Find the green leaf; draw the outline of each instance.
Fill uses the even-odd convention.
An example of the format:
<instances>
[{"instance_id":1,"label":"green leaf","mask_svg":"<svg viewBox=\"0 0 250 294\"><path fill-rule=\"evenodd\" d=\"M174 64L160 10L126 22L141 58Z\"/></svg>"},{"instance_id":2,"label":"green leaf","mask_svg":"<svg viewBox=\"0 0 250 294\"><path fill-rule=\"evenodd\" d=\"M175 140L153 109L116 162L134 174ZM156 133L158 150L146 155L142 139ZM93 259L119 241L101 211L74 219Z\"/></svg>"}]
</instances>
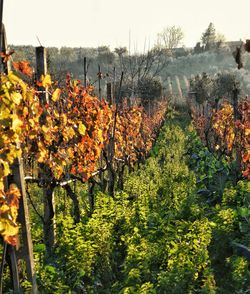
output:
<instances>
[{"instance_id":1,"label":"green leaf","mask_svg":"<svg viewBox=\"0 0 250 294\"><path fill-rule=\"evenodd\" d=\"M250 216L250 209L244 207L240 207L239 209L238 207L238 212L240 216L244 218L245 217L246 217Z\"/></svg>"},{"instance_id":2,"label":"green leaf","mask_svg":"<svg viewBox=\"0 0 250 294\"><path fill-rule=\"evenodd\" d=\"M46 265L45 268L46 272L48 272L50 274L56 274L56 268L55 267L50 265Z\"/></svg>"},{"instance_id":3,"label":"green leaf","mask_svg":"<svg viewBox=\"0 0 250 294\"><path fill-rule=\"evenodd\" d=\"M45 248L46 249L44 244L35 244L34 247L34 251L37 252L45 252Z\"/></svg>"}]
</instances>

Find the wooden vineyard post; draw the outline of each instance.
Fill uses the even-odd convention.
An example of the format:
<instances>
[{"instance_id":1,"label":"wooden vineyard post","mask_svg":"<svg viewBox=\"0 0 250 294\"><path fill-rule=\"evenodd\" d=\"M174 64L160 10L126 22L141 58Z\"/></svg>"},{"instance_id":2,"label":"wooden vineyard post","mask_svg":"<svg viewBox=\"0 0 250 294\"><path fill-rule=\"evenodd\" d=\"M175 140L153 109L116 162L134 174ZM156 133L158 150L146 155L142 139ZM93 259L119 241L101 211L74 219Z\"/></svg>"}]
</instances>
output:
<instances>
[{"instance_id":1,"label":"wooden vineyard post","mask_svg":"<svg viewBox=\"0 0 250 294\"><path fill-rule=\"evenodd\" d=\"M113 71L113 81L112 85L113 83L112 88L112 104L116 104L117 100L116 102L116 69L114 66Z\"/></svg>"},{"instance_id":2,"label":"wooden vineyard post","mask_svg":"<svg viewBox=\"0 0 250 294\"><path fill-rule=\"evenodd\" d=\"M109 81L107 84L107 100L110 105L112 105L112 85Z\"/></svg>"},{"instance_id":3,"label":"wooden vineyard post","mask_svg":"<svg viewBox=\"0 0 250 294\"><path fill-rule=\"evenodd\" d=\"M41 177L42 177L44 182L43 189L44 214L44 222L43 226L44 236L44 241L46 248L48 258L51 254L54 246L55 240L55 216L54 218L55 208L54 193L55 183L52 182L52 174L50 169L41 163L40 166ZM47 75L47 51L45 47L39 46L41 47L36 47L36 75L38 80L43 76ZM45 105L49 103L49 98L48 93L46 88L40 87L39 90L40 91L39 96L40 101L43 108L45 108ZM45 110L41 118L42 125L46 119L46 112Z\"/></svg>"},{"instance_id":4,"label":"wooden vineyard post","mask_svg":"<svg viewBox=\"0 0 250 294\"><path fill-rule=\"evenodd\" d=\"M47 51L45 47L41 46L40 47L36 47L36 76L38 81L40 79L42 75L46 75L47 73ZM48 95L45 88L41 87L39 89L41 92L41 94L39 95L41 103L44 105L49 102Z\"/></svg>"},{"instance_id":5,"label":"wooden vineyard post","mask_svg":"<svg viewBox=\"0 0 250 294\"><path fill-rule=\"evenodd\" d=\"M112 107L113 102L112 95L112 86L111 82L108 82L107 85L107 100L110 107ZM102 192L105 192L106 187L104 179L104 174L102 171L100 175L100 179L102 190ZM103 152L101 153L100 162L100 167L103 168Z\"/></svg>"},{"instance_id":6,"label":"wooden vineyard post","mask_svg":"<svg viewBox=\"0 0 250 294\"><path fill-rule=\"evenodd\" d=\"M98 65L98 87L99 99L100 101L102 97L100 96L102 95L101 90L101 80L102 76L101 69L100 65Z\"/></svg>"},{"instance_id":7,"label":"wooden vineyard post","mask_svg":"<svg viewBox=\"0 0 250 294\"><path fill-rule=\"evenodd\" d=\"M19 158L15 160L15 161L12 167L13 176L13 180L15 184L16 184L20 191L21 195L19 206L19 221L21 224L23 246L20 253L18 257L24 259L26 263L26 268L29 282L31 283L33 293L38 293L37 285L36 281L35 268L33 253L33 247L31 234L31 230L29 218L29 212L27 199L26 194L24 175L23 162L23 158Z\"/></svg>"},{"instance_id":8,"label":"wooden vineyard post","mask_svg":"<svg viewBox=\"0 0 250 294\"><path fill-rule=\"evenodd\" d=\"M84 59L84 87L87 87L87 60L85 56Z\"/></svg>"}]
</instances>

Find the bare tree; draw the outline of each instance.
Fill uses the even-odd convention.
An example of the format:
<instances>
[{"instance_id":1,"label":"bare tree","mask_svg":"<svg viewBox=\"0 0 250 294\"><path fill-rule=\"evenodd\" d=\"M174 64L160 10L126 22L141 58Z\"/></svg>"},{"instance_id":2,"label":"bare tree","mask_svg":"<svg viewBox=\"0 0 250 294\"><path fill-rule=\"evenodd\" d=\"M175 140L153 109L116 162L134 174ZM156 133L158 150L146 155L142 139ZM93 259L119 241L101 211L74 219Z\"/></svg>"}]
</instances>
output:
<instances>
[{"instance_id":1,"label":"bare tree","mask_svg":"<svg viewBox=\"0 0 250 294\"><path fill-rule=\"evenodd\" d=\"M153 81L156 81L164 67L166 67L169 61L166 57L163 50L155 48L144 53L138 54L132 54L134 55L127 54L125 55L121 54L122 60L120 57L120 68L117 68L117 72L118 76L122 71L124 74L122 93L122 96L125 96L133 98L141 93L138 93L140 86L146 82L152 81L154 85ZM116 52L118 54L117 49Z\"/></svg>"},{"instance_id":2,"label":"bare tree","mask_svg":"<svg viewBox=\"0 0 250 294\"><path fill-rule=\"evenodd\" d=\"M170 26L164 28L161 33L158 34L158 38L156 46L167 50L167 52L172 53L174 48L178 48L177 47L183 39L184 38L184 34L181 28L181 27L174 26Z\"/></svg>"}]
</instances>

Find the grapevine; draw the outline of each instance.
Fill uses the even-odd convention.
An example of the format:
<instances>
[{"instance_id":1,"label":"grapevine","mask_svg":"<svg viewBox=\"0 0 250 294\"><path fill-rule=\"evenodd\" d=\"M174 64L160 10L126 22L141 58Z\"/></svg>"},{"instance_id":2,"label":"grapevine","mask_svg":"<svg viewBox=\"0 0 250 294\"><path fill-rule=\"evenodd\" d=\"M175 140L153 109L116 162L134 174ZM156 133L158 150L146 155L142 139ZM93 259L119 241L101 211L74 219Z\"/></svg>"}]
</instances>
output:
<instances>
[{"instance_id":1,"label":"grapevine","mask_svg":"<svg viewBox=\"0 0 250 294\"><path fill-rule=\"evenodd\" d=\"M35 175L41 186L52 182L56 184L69 179L80 179L84 183L94 176L99 167L101 154L111 143L112 131L115 123L114 148L114 160L132 166L148 153L164 119L166 104L160 105L151 118L141 106L111 106L104 100L100 100L92 95L93 87L84 87L80 81L71 79L69 74L66 79L66 86L59 88L49 75L42 76L40 80L34 85L30 81L32 70L27 62L14 63L15 72L11 72L7 75L1 74L1 118L0 135L1 139L0 202L0 233L9 244L16 245L17 241L18 225L16 221L18 213L18 201L20 193L17 187L12 185L8 188L5 184L7 176L11 174L11 166L17 158L24 157L26 172L32 179ZM45 104L41 103L40 97L41 93L41 87L45 89L49 95L49 102ZM119 164L113 164L114 171L118 172Z\"/></svg>"}]
</instances>

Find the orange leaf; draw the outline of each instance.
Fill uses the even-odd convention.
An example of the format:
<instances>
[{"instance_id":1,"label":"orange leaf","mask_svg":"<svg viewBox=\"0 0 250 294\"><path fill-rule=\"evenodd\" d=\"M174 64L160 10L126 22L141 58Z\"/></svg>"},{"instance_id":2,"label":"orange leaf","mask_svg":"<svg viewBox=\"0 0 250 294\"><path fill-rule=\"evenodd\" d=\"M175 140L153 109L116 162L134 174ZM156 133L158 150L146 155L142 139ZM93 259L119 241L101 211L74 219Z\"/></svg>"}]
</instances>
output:
<instances>
[{"instance_id":1,"label":"orange leaf","mask_svg":"<svg viewBox=\"0 0 250 294\"><path fill-rule=\"evenodd\" d=\"M33 73L33 69L30 66L30 65L28 61L21 61L19 62L13 62L12 64L15 70L19 71L25 75L31 77L32 77Z\"/></svg>"},{"instance_id":2,"label":"orange leaf","mask_svg":"<svg viewBox=\"0 0 250 294\"><path fill-rule=\"evenodd\" d=\"M247 152L243 154L242 159L243 162L245 163L249 161L250 161L250 150L247 151Z\"/></svg>"},{"instance_id":3,"label":"orange leaf","mask_svg":"<svg viewBox=\"0 0 250 294\"><path fill-rule=\"evenodd\" d=\"M249 179L250 177L250 168L248 168L242 172L242 174L244 177Z\"/></svg>"},{"instance_id":4,"label":"orange leaf","mask_svg":"<svg viewBox=\"0 0 250 294\"><path fill-rule=\"evenodd\" d=\"M19 239L17 235L13 236L5 236L4 238L5 242L6 242L11 245L14 246L15 246L19 247L20 241L19 243Z\"/></svg>"}]
</instances>

